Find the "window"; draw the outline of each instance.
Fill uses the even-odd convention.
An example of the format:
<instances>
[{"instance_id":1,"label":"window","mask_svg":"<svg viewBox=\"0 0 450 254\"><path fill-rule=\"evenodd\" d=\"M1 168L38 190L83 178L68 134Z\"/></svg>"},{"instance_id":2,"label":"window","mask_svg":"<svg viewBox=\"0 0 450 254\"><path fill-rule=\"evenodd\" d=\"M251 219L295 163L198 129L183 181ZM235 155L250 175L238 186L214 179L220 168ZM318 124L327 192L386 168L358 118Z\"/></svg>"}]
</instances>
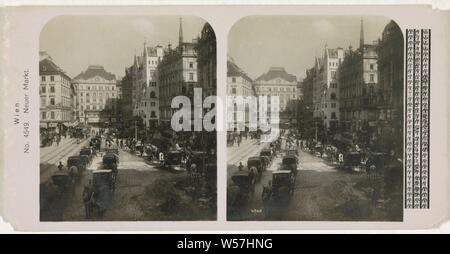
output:
<instances>
[{"instance_id":1,"label":"window","mask_svg":"<svg viewBox=\"0 0 450 254\"><path fill-rule=\"evenodd\" d=\"M336 94L335 93L331 93L330 98L330 99L335 100L336 100Z\"/></svg>"},{"instance_id":2,"label":"window","mask_svg":"<svg viewBox=\"0 0 450 254\"><path fill-rule=\"evenodd\" d=\"M41 107L45 107L46 105L46 99L47 98L43 97L41 99Z\"/></svg>"},{"instance_id":3,"label":"window","mask_svg":"<svg viewBox=\"0 0 450 254\"><path fill-rule=\"evenodd\" d=\"M331 114L331 119L336 119L336 114L337 113L333 112Z\"/></svg>"},{"instance_id":4,"label":"window","mask_svg":"<svg viewBox=\"0 0 450 254\"><path fill-rule=\"evenodd\" d=\"M370 70L374 70L374 64L370 64Z\"/></svg>"},{"instance_id":5,"label":"window","mask_svg":"<svg viewBox=\"0 0 450 254\"><path fill-rule=\"evenodd\" d=\"M150 98L156 98L156 95L154 91L153 90L150 94Z\"/></svg>"},{"instance_id":6,"label":"window","mask_svg":"<svg viewBox=\"0 0 450 254\"><path fill-rule=\"evenodd\" d=\"M236 88L234 86L232 89L232 94L236 94Z\"/></svg>"},{"instance_id":7,"label":"window","mask_svg":"<svg viewBox=\"0 0 450 254\"><path fill-rule=\"evenodd\" d=\"M156 103L155 102L151 102L150 106L151 104L151 107L155 107L156 105Z\"/></svg>"},{"instance_id":8,"label":"window","mask_svg":"<svg viewBox=\"0 0 450 254\"><path fill-rule=\"evenodd\" d=\"M46 80L46 78L47 77L43 76L40 78L42 79L40 80L45 82ZM43 119L45 119L44 117Z\"/></svg>"},{"instance_id":9,"label":"window","mask_svg":"<svg viewBox=\"0 0 450 254\"><path fill-rule=\"evenodd\" d=\"M51 119L55 119L55 112L52 111L51 114Z\"/></svg>"},{"instance_id":10,"label":"window","mask_svg":"<svg viewBox=\"0 0 450 254\"><path fill-rule=\"evenodd\" d=\"M46 118L46 114L47 116L46 112L42 112L41 117L44 121Z\"/></svg>"},{"instance_id":11,"label":"window","mask_svg":"<svg viewBox=\"0 0 450 254\"><path fill-rule=\"evenodd\" d=\"M374 74L370 74L370 81L373 82L374 82Z\"/></svg>"},{"instance_id":12,"label":"window","mask_svg":"<svg viewBox=\"0 0 450 254\"><path fill-rule=\"evenodd\" d=\"M55 87L54 86L50 86L50 93L55 93Z\"/></svg>"},{"instance_id":13,"label":"window","mask_svg":"<svg viewBox=\"0 0 450 254\"><path fill-rule=\"evenodd\" d=\"M42 93L46 93L46 87L44 86L43 85L41 89Z\"/></svg>"},{"instance_id":14,"label":"window","mask_svg":"<svg viewBox=\"0 0 450 254\"><path fill-rule=\"evenodd\" d=\"M81 108L82 111L84 108L82 104L80 108Z\"/></svg>"},{"instance_id":15,"label":"window","mask_svg":"<svg viewBox=\"0 0 450 254\"><path fill-rule=\"evenodd\" d=\"M55 98L50 98L50 105L55 105Z\"/></svg>"},{"instance_id":16,"label":"window","mask_svg":"<svg viewBox=\"0 0 450 254\"><path fill-rule=\"evenodd\" d=\"M232 83L236 83L236 78L234 76L232 79Z\"/></svg>"},{"instance_id":17,"label":"window","mask_svg":"<svg viewBox=\"0 0 450 254\"><path fill-rule=\"evenodd\" d=\"M336 103L331 103L331 108L336 108Z\"/></svg>"},{"instance_id":18,"label":"window","mask_svg":"<svg viewBox=\"0 0 450 254\"><path fill-rule=\"evenodd\" d=\"M189 73L189 79L190 81L194 80L194 78L193 73Z\"/></svg>"},{"instance_id":19,"label":"window","mask_svg":"<svg viewBox=\"0 0 450 254\"><path fill-rule=\"evenodd\" d=\"M191 68L192 70L193 66L193 62L189 62L189 68Z\"/></svg>"},{"instance_id":20,"label":"window","mask_svg":"<svg viewBox=\"0 0 450 254\"><path fill-rule=\"evenodd\" d=\"M333 79L336 78L336 71L332 71L331 74L331 75Z\"/></svg>"},{"instance_id":21,"label":"window","mask_svg":"<svg viewBox=\"0 0 450 254\"><path fill-rule=\"evenodd\" d=\"M54 76L50 76L50 81L54 81Z\"/></svg>"}]
</instances>

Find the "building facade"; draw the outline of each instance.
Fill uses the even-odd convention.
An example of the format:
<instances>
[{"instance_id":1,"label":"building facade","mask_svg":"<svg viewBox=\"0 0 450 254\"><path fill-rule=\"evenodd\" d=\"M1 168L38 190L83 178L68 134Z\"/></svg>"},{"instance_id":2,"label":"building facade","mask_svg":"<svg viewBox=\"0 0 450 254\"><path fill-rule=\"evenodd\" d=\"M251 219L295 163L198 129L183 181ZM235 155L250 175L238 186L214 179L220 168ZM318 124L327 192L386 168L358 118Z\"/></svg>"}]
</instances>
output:
<instances>
[{"instance_id":1,"label":"building facade","mask_svg":"<svg viewBox=\"0 0 450 254\"><path fill-rule=\"evenodd\" d=\"M230 58L227 62L227 96L232 96L228 98L230 98L233 105L233 114L232 119L236 130L237 130L238 118L239 113L243 116L243 120L245 127L248 127L249 121L249 105L245 104L240 107L238 105L237 96L243 97L252 96L256 96L254 87L253 86L253 80L239 67L235 64L233 59ZM227 99L227 103L229 102ZM227 108L229 107L227 104Z\"/></svg>"},{"instance_id":2,"label":"building facade","mask_svg":"<svg viewBox=\"0 0 450 254\"><path fill-rule=\"evenodd\" d=\"M355 51L349 49L342 64L339 69L338 78L340 97L339 99L340 103L341 123L344 130L354 132L361 131L366 132L376 127L377 115L377 107L378 79L376 42L369 44L364 44L363 24L361 20L361 31L360 48Z\"/></svg>"},{"instance_id":3,"label":"building facade","mask_svg":"<svg viewBox=\"0 0 450 254\"><path fill-rule=\"evenodd\" d=\"M40 87L40 127L59 131L65 126L69 126L74 122L73 91L71 85L71 79L64 71L53 62L52 58L47 55L39 63Z\"/></svg>"},{"instance_id":4,"label":"building facade","mask_svg":"<svg viewBox=\"0 0 450 254\"><path fill-rule=\"evenodd\" d=\"M78 113L78 118L81 123L93 125L101 125L111 123L118 121L117 100L117 89L116 87L117 83L115 75L106 71L103 66L95 65L91 65L83 72L78 75L72 80L72 84L76 93L76 106Z\"/></svg>"},{"instance_id":5,"label":"building facade","mask_svg":"<svg viewBox=\"0 0 450 254\"><path fill-rule=\"evenodd\" d=\"M306 84L307 88L306 89L309 97L312 89L312 94L313 116L321 121L326 129L330 130L334 130L337 128L339 119L339 92L337 82L337 71L339 66L342 62L344 57L344 49L339 47L335 49L329 49L327 45L325 47L323 57L316 58L314 67L311 70L307 71Z\"/></svg>"},{"instance_id":6,"label":"building facade","mask_svg":"<svg viewBox=\"0 0 450 254\"><path fill-rule=\"evenodd\" d=\"M187 96L193 104L194 88L198 87L197 58L197 40L193 40L192 42L184 42L183 37L182 22L180 18L179 45L173 50L170 43L164 53L164 57L158 66L158 70L159 93L160 97L159 104L161 124L165 126L170 126L172 116L177 109L172 109L171 104L173 98L180 95Z\"/></svg>"},{"instance_id":7,"label":"building facade","mask_svg":"<svg viewBox=\"0 0 450 254\"><path fill-rule=\"evenodd\" d=\"M297 100L297 80L296 76L291 74L287 73L283 67L271 67L268 72L265 73L260 76L254 81L254 85L255 91L257 96L279 96L279 108L280 112L286 110L289 102L293 100Z\"/></svg>"},{"instance_id":8,"label":"building facade","mask_svg":"<svg viewBox=\"0 0 450 254\"><path fill-rule=\"evenodd\" d=\"M122 79L121 81L122 91L122 97L120 106L120 110L122 115L122 120L126 122L131 120L133 116L133 100L132 102L133 94L132 71L132 67L129 67L125 69L125 75Z\"/></svg>"},{"instance_id":9,"label":"building facade","mask_svg":"<svg viewBox=\"0 0 450 254\"><path fill-rule=\"evenodd\" d=\"M156 127L159 123L159 100L158 77L157 68L159 63L161 62L164 55L162 46L149 47L144 44L144 51L140 62L141 66L138 67L138 78L134 79L139 83L134 86L137 88L136 116L137 114L143 121L146 127Z\"/></svg>"},{"instance_id":10,"label":"building facade","mask_svg":"<svg viewBox=\"0 0 450 254\"><path fill-rule=\"evenodd\" d=\"M211 26L207 22L202 29L200 37L198 41L197 50L197 60L198 82L198 87L202 88L203 97L205 97L217 94L216 90L217 84L216 69L217 71L216 48L216 37L214 32Z\"/></svg>"},{"instance_id":11,"label":"building facade","mask_svg":"<svg viewBox=\"0 0 450 254\"><path fill-rule=\"evenodd\" d=\"M401 29L394 21L390 21L383 30L382 37L377 48L378 60L378 112L377 116L378 122L378 136L387 138L398 147L402 147L403 131L403 127L404 75L404 40Z\"/></svg>"}]
</instances>

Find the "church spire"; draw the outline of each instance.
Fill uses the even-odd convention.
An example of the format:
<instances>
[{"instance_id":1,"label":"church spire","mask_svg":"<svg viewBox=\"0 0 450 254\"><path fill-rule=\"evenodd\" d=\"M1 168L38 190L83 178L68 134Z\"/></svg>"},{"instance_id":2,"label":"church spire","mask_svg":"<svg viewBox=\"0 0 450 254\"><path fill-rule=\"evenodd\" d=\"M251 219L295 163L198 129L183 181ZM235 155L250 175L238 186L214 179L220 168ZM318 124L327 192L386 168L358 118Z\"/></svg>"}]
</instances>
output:
<instances>
[{"instance_id":1,"label":"church spire","mask_svg":"<svg viewBox=\"0 0 450 254\"><path fill-rule=\"evenodd\" d=\"M361 21L360 34L360 49L363 50L364 44L364 30L363 23L363 19L361 16L361 20L360 23Z\"/></svg>"},{"instance_id":2,"label":"church spire","mask_svg":"<svg viewBox=\"0 0 450 254\"><path fill-rule=\"evenodd\" d=\"M179 24L179 45L180 49L182 47L183 39L183 34L182 21L182 17L180 17Z\"/></svg>"}]
</instances>

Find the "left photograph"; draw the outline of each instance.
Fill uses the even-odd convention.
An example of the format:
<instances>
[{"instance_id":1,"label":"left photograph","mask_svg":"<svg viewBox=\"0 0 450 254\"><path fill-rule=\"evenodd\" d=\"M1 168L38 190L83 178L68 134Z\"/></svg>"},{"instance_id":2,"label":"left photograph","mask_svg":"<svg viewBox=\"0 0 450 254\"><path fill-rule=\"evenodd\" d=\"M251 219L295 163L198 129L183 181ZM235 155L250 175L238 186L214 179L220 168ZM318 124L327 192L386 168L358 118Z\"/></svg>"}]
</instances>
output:
<instances>
[{"instance_id":1,"label":"left photograph","mask_svg":"<svg viewBox=\"0 0 450 254\"><path fill-rule=\"evenodd\" d=\"M40 141L40 221L199 221L216 220L217 204L217 183L215 114L216 76L216 38L212 27L203 19L192 16L60 16L49 21L41 31L39 51Z\"/></svg>"}]
</instances>

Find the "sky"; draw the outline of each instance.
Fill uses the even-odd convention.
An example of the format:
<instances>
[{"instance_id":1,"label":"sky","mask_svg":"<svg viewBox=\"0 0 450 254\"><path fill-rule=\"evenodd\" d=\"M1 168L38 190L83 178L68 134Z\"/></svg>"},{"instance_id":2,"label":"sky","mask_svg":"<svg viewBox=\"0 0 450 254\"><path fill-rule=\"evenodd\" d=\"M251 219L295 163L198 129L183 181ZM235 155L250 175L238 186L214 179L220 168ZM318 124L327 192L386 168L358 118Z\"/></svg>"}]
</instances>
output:
<instances>
[{"instance_id":1,"label":"sky","mask_svg":"<svg viewBox=\"0 0 450 254\"><path fill-rule=\"evenodd\" d=\"M315 56L319 57L323 56L325 44L330 48L342 47L347 49L351 44L354 50L359 48L361 16L253 16L244 18L234 24L229 34L228 43L228 56L233 58L236 64L254 79L267 72L271 66L284 67L288 73L296 75L299 81L306 76L305 71L314 65ZM380 38L384 27L390 22L389 18L378 16L363 16L365 44L369 43Z\"/></svg>"},{"instance_id":2,"label":"sky","mask_svg":"<svg viewBox=\"0 0 450 254\"><path fill-rule=\"evenodd\" d=\"M155 46L160 45L166 47L170 42L174 48L178 45L179 17L175 16L61 16L49 21L40 33L40 50L48 53L56 64L61 68L72 78L87 69L88 65L103 65L107 71L121 77L125 76L125 68L133 65L134 54L142 55L144 40L148 46ZM205 22L202 18L190 16L183 16L183 37L185 42L189 42L198 37Z\"/></svg>"}]
</instances>

